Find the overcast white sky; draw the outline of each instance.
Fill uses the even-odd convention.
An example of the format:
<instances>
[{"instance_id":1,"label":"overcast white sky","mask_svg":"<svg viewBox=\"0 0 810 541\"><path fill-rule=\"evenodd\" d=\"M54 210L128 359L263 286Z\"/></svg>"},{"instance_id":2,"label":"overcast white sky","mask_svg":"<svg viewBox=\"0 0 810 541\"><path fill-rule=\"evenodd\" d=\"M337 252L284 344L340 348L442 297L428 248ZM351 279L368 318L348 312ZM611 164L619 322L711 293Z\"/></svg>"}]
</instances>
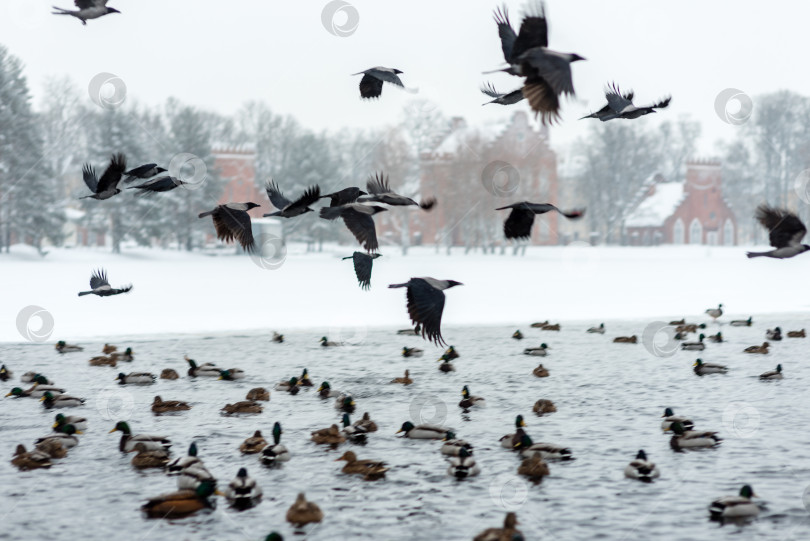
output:
<instances>
[{"instance_id":1,"label":"overcast white sky","mask_svg":"<svg viewBox=\"0 0 810 541\"><path fill-rule=\"evenodd\" d=\"M502 90L517 88L519 79L503 74L484 76L481 72L499 67L503 61L492 11L498 4L493 0L350 0L350 6L335 15L338 26L345 24L353 9L359 19L355 32L342 38L329 33L321 22L326 0L219 0L111 0L109 5L122 11L83 25L76 19L51 15L51 3L72 9L72 0L2 0L0 7L0 42L23 61L36 103L46 76L68 74L84 88L98 72L113 72L126 82L129 98L156 105L173 95L190 104L230 114L247 100L265 100L277 113L294 114L307 128L336 130L344 126L367 127L395 123L412 95L386 85L380 102L362 102L357 87L360 78L349 74L377 65L401 68L406 85L419 88L419 95L437 102L444 112L480 125L512 114L502 106L480 106L486 99L477 89L487 77ZM633 122L650 123L687 114L703 122L702 154L713 154L716 139L733 137L737 127L722 122L715 112L715 97L726 88L737 88L752 96L781 89L807 93L810 81L804 60L808 46L805 5L795 2L757 2L746 0L655 2L647 0L547 0L551 49L582 54L588 60L572 65L577 98L564 103L563 124L552 129L552 142L557 149L585 133L588 121L576 119L603 105L602 86L611 80L636 91L636 103L643 104L671 93L674 99L669 109ZM519 26L522 1L508 0L513 26Z\"/></svg>"}]
</instances>

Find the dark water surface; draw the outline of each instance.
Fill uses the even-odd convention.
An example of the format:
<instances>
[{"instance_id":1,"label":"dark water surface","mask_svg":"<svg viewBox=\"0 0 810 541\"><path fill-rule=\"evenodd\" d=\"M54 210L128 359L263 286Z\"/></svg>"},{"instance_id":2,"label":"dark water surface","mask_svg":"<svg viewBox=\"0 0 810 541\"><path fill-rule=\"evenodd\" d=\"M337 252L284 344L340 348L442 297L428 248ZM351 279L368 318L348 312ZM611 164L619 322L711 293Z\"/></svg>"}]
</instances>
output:
<instances>
[{"instance_id":1,"label":"dark water surface","mask_svg":"<svg viewBox=\"0 0 810 541\"><path fill-rule=\"evenodd\" d=\"M588 324L563 324L561 332L543 332L523 326L524 341L510 340L514 327L446 328L445 335L462 353L452 374L437 371L439 351L414 337L399 337L390 330L355 329L342 333L357 345L322 349L316 340L327 330L287 333L285 344L273 344L266 335L109 340L135 350L135 361L113 368L88 366L87 359L100 353L102 343L83 343L85 352L59 356L51 344L0 344L0 361L14 371L13 381L2 383L3 395L29 370L42 372L71 394L88 399L85 406L60 411L89 418L89 425L78 446L49 470L18 472L9 462L18 442L30 448L36 438L47 434L57 410L45 410L37 400L5 398L0 403L0 540L42 539L261 539L274 529L289 539L470 539L484 528L501 525L505 511L516 510L526 539L810 539L810 515L805 507L810 479L809 340L789 338L773 345L770 355L744 355L743 347L763 343L765 328L779 325L785 330L810 326L805 316L755 318L752 328L721 327L728 342L708 345L703 353L680 351L669 357L654 357L643 344L612 344L613 336L641 333L649 321L609 322L606 336L584 334ZM197 442L200 456L223 488L242 466L263 487L264 500L253 509L237 513L218 497L217 509L180 520L146 520L139 509L148 497L175 490L175 479L157 470L136 471L117 447L120 433L108 434L118 420L127 420L134 433L161 434L171 438L173 456L183 456L191 440ZM365 446L345 444L335 451L309 442L309 432L340 421L332 400L320 401L312 388L293 396L271 389L277 381L298 375L306 366L315 385L327 379L334 389L352 392L358 405L353 420L367 410L380 427ZM532 439L569 446L577 459L568 463L550 462L551 475L536 486L517 476L518 457L498 444L500 436L512 432L515 415L524 414ZM482 474L461 482L447 476L440 442L401 439L394 434L406 420L444 423L473 445ZM725 441L718 449L674 453L659 425L665 406L693 419L697 429L718 430ZM767 507L750 525L720 524L708 521L707 505L716 497L737 493L742 484L750 482ZM260 466L257 455L240 455L238 445L259 428L269 440L274 421L280 421L292 460L275 470ZM350 448L361 458L384 459L391 468L385 480L372 482L341 474L336 458ZM300 490L325 511L325 521L296 536L283 517ZM248 378L234 382L188 377L184 353L198 361L245 369ZM219 414L223 405L244 399L249 388L268 387L272 397L261 415L228 417ZM623 478L623 469L641 447L660 468L662 478L649 485ZM171 366L182 375L178 381L159 380L152 386L119 386L114 379L119 371L160 371ZM192 410L179 414L154 417L149 408L154 396L191 401ZM698 357L730 366L727 375L695 376L690 365ZM487 400L487 407L464 413L458 406L463 384ZM552 399L559 411L539 419L531 407L540 398ZM522 348L548 342L552 353L546 358L522 356ZM760 382L757 375L782 363L785 380ZM403 345L425 348L425 357L405 359L399 355ZM415 383L408 387L387 383L408 368ZM531 371L541 361L552 376L536 379Z\"/></svg>"}]
</instances>

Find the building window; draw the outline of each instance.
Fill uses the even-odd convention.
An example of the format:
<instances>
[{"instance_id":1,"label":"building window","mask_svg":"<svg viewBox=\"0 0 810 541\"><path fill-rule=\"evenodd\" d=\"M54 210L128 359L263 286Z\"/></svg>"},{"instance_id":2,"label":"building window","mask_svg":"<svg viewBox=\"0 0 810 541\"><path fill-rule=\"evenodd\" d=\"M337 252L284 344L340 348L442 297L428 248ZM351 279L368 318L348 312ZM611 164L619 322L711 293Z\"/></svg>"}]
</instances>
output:
<instances>
[{"instance_id":1,"label":"building window","mask_svg":"<svg viewBox=\"0 0 810 541\"><path fill-rule=\"evenodd\" d=\"M679 245L684 244L684 225L682 220L679 217L675 222L673 228L673 244Z\"/></svg>"},{"instance_id":2,"label":"building window","mask_svg":"<svg viewBox=\"0 0 810 541\"><path fill-rule=\"evenodd\" d=\"M700 222L697 218L694 218L691 223L690 227L689 236L689 244L702 244L702 236L703 230L702 226Z\"/></svg>"},{"instance_id":3,"label":"building window","mask_svg":"<svg viewBox=\"0 0 810 541\"><path fill-rule=\"evenodd\" d=\"M718 232L716 231L709 231L711 232L707 232L707 244L711 246L716 246L718 243Z\"/></svg>"},{"instance_id":4,"label":"building window","mask_svg":"<svg viewBox=\"0 0 810 541\"><path fill-rule=\"evenodd\" d=\"M734 245L734 225L732 221L727 218L724 225L723 232L723 245L730 246Z\"/></svg>"}]
</instances>

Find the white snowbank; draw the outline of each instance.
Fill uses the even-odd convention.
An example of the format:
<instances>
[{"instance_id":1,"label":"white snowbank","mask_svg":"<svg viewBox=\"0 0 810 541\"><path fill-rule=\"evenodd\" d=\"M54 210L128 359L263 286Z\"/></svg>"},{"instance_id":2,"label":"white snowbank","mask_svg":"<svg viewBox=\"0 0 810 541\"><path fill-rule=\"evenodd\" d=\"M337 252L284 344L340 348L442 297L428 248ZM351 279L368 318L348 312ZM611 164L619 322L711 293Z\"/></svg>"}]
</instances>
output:
<instances>
[{"instance_id":1,"label":"white snowbank","mask_svg":"<svg viewBox=\"0 0 810 541\"><path fill-rule=\"evenodd\" d=\"M655 192L643 200L639 205L628 217L625 221L625 227L659 227L663 225L665 220L673 214L685 197L683 182L662 182L654 185Z\"/></svg>"},{"instance_id":2,"label":"white snowbank","mask_svg":"<svg viewBox=\"0 0 810 541\"><path fill-rule=\"evenodd\" d=\"M704 321L703 311L722 302L729 318L744 318L752 314L807 311L810 303L803 290L810 268L810 256L800 256L792 260L746 259L744 247L671 246L646 248L581 246L528 248L526 256L467 254L456 248L451 258L431 247L412 248L407 258L392 246L374 264L371 292L358 289L351 262L338 259L353 253L354 246L330 246L324 253L304 254L300 247L291 246L285 262L276 270L261 269L248 256L218 256L133 248L120 255L88 249L52 249L44 260L28 247L16 246L10 254L0 254L0 341L23 341L16 322L21 311L31 305L43 307L53 318L54 330L48 341L164 334L266 330L312 327L314 335L347 340L371 327L409 327L403 290L389 290L386 285L420 275L456 279L466 285L448 290L444 316L444 327L491 324L526 324L538 320L575 320L594 323L617 318L681 318ZM86 287L93 268L106 267L112 286L135 284L131 293L115 297L76 296ZM34 332L41 326L36 317L29 325Z\"/></svg>"}]
</instances>

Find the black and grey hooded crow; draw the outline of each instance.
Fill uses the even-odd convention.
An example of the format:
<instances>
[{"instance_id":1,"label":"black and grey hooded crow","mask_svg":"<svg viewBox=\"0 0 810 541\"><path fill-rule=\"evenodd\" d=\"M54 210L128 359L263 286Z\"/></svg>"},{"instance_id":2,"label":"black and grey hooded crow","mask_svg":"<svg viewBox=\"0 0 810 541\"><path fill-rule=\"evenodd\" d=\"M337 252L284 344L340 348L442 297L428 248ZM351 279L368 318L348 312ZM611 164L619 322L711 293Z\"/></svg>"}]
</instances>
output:
<instances>
[{"instance_id":1,"label":"black and grey hooded crow","mask_svg":"<svg viewBox=\"0 0 810 541\"><path fill-rule=\"evenodd\" d=\"M99 179L94 168L88 164L83 165L83 179L88 188L94 193L91 195L82 197L79 199L92 198L99 200L106 200L121 192L117 187L126 169L126 157L121 153L113 154L110 164Z\"/></svg>"},{"instance_id":2,"label":"black and grey hooded crow","mask_svg":"<svg viewBox=\"0 0 810 541\"><path fill-rule=\"evenodd\" d=\"M321 198L330 198L331 202L329 206L334 207L356 202L359 197L368 194L357 187L348 187L338 191L321 196Z\"/></svg>"},{"instance_id":3,"label":"black and grey hooded crow","mask_svg":"<svg viewBox=\"0 0 810 541\"><path fill-rule=\"evenodd\" d=\"M187 183L177 178L166 175L167 176L157 176L148 180L140 185L128 187L127 189L137 189L141 191L136 193L136 196L147 196L159 192L167 192Z\"/></svg>"},{"instance_id":4,"label":"black and grey hooded crow","mask_svg":"<svg viewBox=\"0 0 810 541\"><path fill-rule=\"evenodd\" d=\"M145 164L125 172L126 178L124 178L123 183L128 183L138 179L149 179L159 174L167 171L165 168L158 166L154 163L148 163L150 164Z\"/></svg>"},{"instance_id":5,"label":"black and grey hooded crow","mask_svg":"<svg viewBox=\"0 0 810 541\"><path fill-rule=\"evenodd\" d=\"M617 85L614 83L605 88L605 96L608 103L598 111L581 118L597 118L603 122L617 118L628 119L634 119L652 113L656 113L655 109L661 108L665 108L671 103L671 97L668 97L656 103L642 107L636 107L632 102L634 95L633 91L622 93Z\"/></svg>"},{"instance_id":6,"label":"black and grey hooded crow","mask_svg":"<svg viewBox=\"0 0 810 541\"><path fill-rule=\"evenodd\" d=\"M212 216L218 239L228 243L236 239L245 251L252 252L256 249L252 232L251 221L247 211L260 206L252 202L238 203L231 202L225 204L219 205L212 210L199 214L199 218L203 218L207 216Z\"/></svg>"},{"instance_id":7,"label":"black and grey hooded crow","mask_svg":"<svg viewBox=\"0 0 810 541\"><path fill-rule=\"evenodd\" d=\"M360 82L359 87L362 99L379 98L382 92L383 83L386 82L397 85L404 88L404 86L398 75L404 72L397 69L389 68L378 66L351 75L357 75L362 74L364 75Z\"/></svg>"},{"instance_id":8,"label":"black and grey hooded crow","mask_svg":"<svg viewBox=\"0 0 810 541\"><path fill-rule=\"evenodd\" d=\"M73 11L53 6L56 11L52 12L53 14L64 15L69 15L78 18L85 26L87 20L95 19L110 13L120 13L120 11L106 6L108 0L74 0L74 3L78 10Z\"/></svg>"},{"instance_id":9,"label":"black and grey hooded crow","mask_svg":"<svg viewBox=\"0 0 810 541\"><path fill-rule=\"evenodd\" d=\"M422 337L438 346L446 344L441 335L441 321L445 300L444 290L463 284L452 280L439 280L429 277L411 278L408 282L399 284L391 284L388 288L407 288L407 306L410 318L413 323L421 326L421 333Z\"/></svg>"},{"instance_id":10,"label":"black and grey hooded crow","mask_svg":"<svg viewBox=\"0 0 810 541\"><path fill-rule=\"evenodd\" d=\"M579 209L566 212L559 209L552 204L544 203L539 204L523 201L495 209L497 210L512 209L504 224L504 231L506 239L514 239L529 238L536 214L543 214L550 211L556 211L562 215L569 219L578 219L584 216L585 210Z\"/></svg>"},{"instance_id":11,"label":"black and grey hooded crow","mask_svg":"<svg viewBox=\"0 0 810 541\"><path fill-rule=\"evenodd\" d=\"M499 93L491 83L487 83L480 88L481 92L494 99L481 105L485 105L494 103L504 105L511 105L522 101L525 97L522 92L522 88L519 88L508 93Z\"/></svg>"},{"instance_id":12,"label":"black and grey hooded crow","mask_svg":"<svg viewBox=\"0 0 810 541\"><path fill-rule=\"evenodd\" d=\"M309 188L296 201L291 201L284 196L275 182L270 181L265 186L268 197L273 205L280 210L272 213L264 214L264 217L278 217L289 218L314 211L308 207L316 202L320 197L320 189L318 185L313 186Z\"/></svg>"},{"instance_id":13,"label":"black and grey hooded crow","mask_svg":"<svg viewBox=\"0 0 810 541\"><path fill-rule=\"evenodd\" d=\"M375 225L372 216L380 212L389 210L380 206L365 205L357 203L353 203L337 207L324 207L320 209L320 217L329 220L341 218L360 244L369 252L375 252L378 248Z\"/></svg>"},{"instance_id":14,"label":"black and grey hooded crow","mask_svg":"<svg viewBox=\"0 0 810 541\"><path fill-rule=\"evenodd\" d=\"M807 232L806 227L798 217L788 210L771 207L766 204L761 204L756 211L755 217L769 232L769 241L774 250L763 252L747 252L747 258L762 257L767 257L783 259L790 258L810 250L810 245L800 243Z\"/></svg>"},{"instance_id":15,"label":"black and grey hooded crow","mask_svg":"<svg viewBox=\"0 0 810 541\"><path fill-rule=\"evenodd\" d=\"M103 269L99 269L92 274L90 281L91 291L78 292L78 296L82 296L92 294L103 297L116 295L129 292L133 287L131 284L121 288L112 288L107 279L106 271Z\"/></svg>"},{"instance_id":16,"label":"black and grey hooded crow","mask_svg":"<svg viewBox=\"0 0 810 541\"><path fill-rule=\"evenodd\" d=\"M370 288L370 282L373 263L373 260L381 256L379 253L367 254L361 252L355 251L352 256L344 257L343 260L352 259L357 279L359 284L362 289L367 290Z\"/></svg>"},{"instance_id":17,"label":"black and grey hooded crow","mask_svg":"<svg viewBox=\"0 0 810 541\"><path fill-rule=\"evenodd\" d=\"M408 197L397 194L391 190L387 176L382 173L378 173L368 179L366 187L370 195L359 197L358 202L378 202L393 206L418 206L424 210L431 210L436 203L435 198L430 198L419 203Z\"/></svg>"}]
</instances>

